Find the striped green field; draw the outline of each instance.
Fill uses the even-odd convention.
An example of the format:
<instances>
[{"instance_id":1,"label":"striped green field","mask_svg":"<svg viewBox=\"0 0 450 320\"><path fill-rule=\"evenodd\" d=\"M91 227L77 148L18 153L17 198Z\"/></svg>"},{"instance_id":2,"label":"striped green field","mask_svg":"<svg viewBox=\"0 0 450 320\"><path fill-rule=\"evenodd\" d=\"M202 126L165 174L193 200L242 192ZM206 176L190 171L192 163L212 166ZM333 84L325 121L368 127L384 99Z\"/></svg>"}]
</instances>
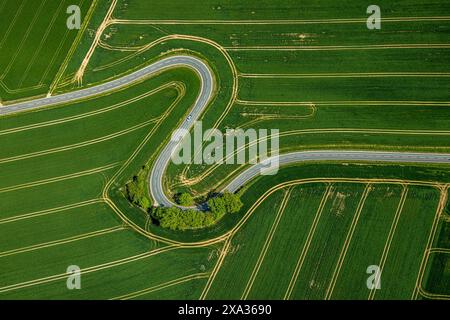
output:
<instances>
[{"instance_id":1,"label":"striped green field","mask_svg":"<svg viewBox=\"0 0 450 320\"><path fill-rule=\"evenodd\" d=\"M81 290L68 290L66 286L67 277L65 272L66 266L53 273L63 275L59 278L49 279L34 277L41 281L30 284L24 283L14 283L15 286L0 289L0 298L5 299L32 299L37 297L44 299L145 299L146 295L155 294L161 290L169 290L174 287L178 289L176 298L198 299L201 293L201 287L195 286L196 290L192 291L192 282L189 286L189 281L200 281L206 278L215 260L211 256L211 248L181 249L163 249L159 251L155 249L150 251L141 251L138 255L131 251L124 253L126 258L108 257L108 263L103 263L94 264L96 260L91 258L82 266ZM117 252L121 248L112 248L109 250ZM129 245L133 245L133 241L127 241ZM106 254L101 255L106 258Z\"/></svg>"},{"instance_id":2,"label":"striped green field","mask_svg":"<svg viewBox=\"0 0 450 320\"><path fill-rule=\"evenodd\" d=\"M185 113L188 106L192 103L198 88L198 81L191 71L181 69L160 75L113 94L76 103L66 107L2 118L0 136L2 143L0 166L2 178L0 182L0 222L1 236L0 257L1 261L0 298L5 299L25 298L61 298L68 299L99 298L106 299L139 297L177 284L180 277L181 283L206 279L215 260L216 246L205 246L198 249L179 250L172 252L174 248L141 236L121 220L103 197L102 193L107 183L151 130L160 128L164 124L162 133L177 124L171 120ZM83 290L79 292L66 290L66 268L71 265L78 265L86 274L83 278ZM160 141L155 134L154 143L149 145L141 157L148 158ZM188 298L199 298L190 289L180 290L179 295ZM137 162L130 172L134 172L141 162ZM148 274L152 275L148 281L142 281ZM176 264L180 268L170 268Z\"/></svg>"},{"instance_id":3,"label":"striped green field","mask_svg":"<svg viewBox=\"0 0 450 320\"><path fill-rule=\"evenodd\" d=\"M124 195L124 185L145 165L150 166L175 129L186 117L196 99L201 85L199 78L191 69L176 67L104 95L39 110L0 117L0 299L450 299L450 205L449 198L450 170L447 165L424 165L316 162L281 168L277 175L257 178L240 192L244 205L240 213L228 216L207 230L173 232L156 226L144 211L130 204ZM190 54L208 62L216 80L215 97L201 117L204 128L280 129L280 152L317 149L338 149L449 152L450 120L450 21L448 0L377 1L382 10L382 30L366 29L366 2L357 0L243 1L231 0L219 5L217 1L41 0L1 0L0 65L0 108L17 100L81 89L119 77L173 54ZM169 165L163 182L169 195L184 191L200 196L219 189L246 166L236 165ZM67 30L67 6L81 6L82 30ZM67 290L67 267L74 265L81 267L81 290ZM380 290L367 287L370 266L378 266L381 273ZM86 58L85 72L78 79L75 75ZM104 26L98 42L94 43L95 31ZM111 7L111 18L103 20Z\"/></svg>"},{"instance_id":4,"label":"striped green field","mask_svg":"<svg viewBox=\"0 0 450 320\"><path fill-rule=\"evenodd\" d=\"M426 291L421 286L416 288L416 283L424 271L421 267L422 259L431 251L436 250L426 240L434 235L433 224L439 217L438 205L440 192L433 187L404 184L374 183L350 183L302 184L275 192L257 209L243 227L232 237L230 249L208 293L207 298L236 299L402 299L426 297ZM367 283L372 273L367 269L371 266L378 266L380 271L380 289L370 289ZM423 283L435 283L442 288L443 284L432 278L424 278ZM431 257L429 263L442 263L442 258ZM425 292L421 297L415 291ZM447 277L446 272L440 277ZM237 281L229 281L230 277Z\"/></svg>"},{"instance_id":5,"label":"striped green field","mask_svg":"<svg viewBox=\"0 0 450 320\"><path fill-rule=\"evenodd\" d=\"M5 18L0 21L0 27L3 31L0 35L0 48L2 52L0 63L1 74L0 79L0 101L5 102L33 96L47 94L58 72L64 65L73 44L77 45L77 39L78 30L69 30L66 26L66 21L69 16L66 12L68 5L78 5L83 16L89 18L88 13L92 2L84 0L71 1L67 0L61 1L3 0L0 4L0 13Z\"/></svg>"}]
</instances>

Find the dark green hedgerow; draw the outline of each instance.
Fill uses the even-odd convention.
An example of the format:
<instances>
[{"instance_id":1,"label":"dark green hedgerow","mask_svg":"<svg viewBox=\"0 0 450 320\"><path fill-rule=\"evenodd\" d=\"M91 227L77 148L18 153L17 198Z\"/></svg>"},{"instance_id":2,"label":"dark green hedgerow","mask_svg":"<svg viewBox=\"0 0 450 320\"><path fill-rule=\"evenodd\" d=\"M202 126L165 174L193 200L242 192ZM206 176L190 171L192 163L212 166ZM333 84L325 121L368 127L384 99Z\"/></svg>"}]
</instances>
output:
<instances>
[{"instance_id":1,"label":"dark green hedgerow","mask_svg":"<svg viewBox=\"0 0 450 320\"><path fill-rule=\"evenodd\" d=\"M125 189L125 193L127 198L131 203L136 205L147 211L149 211L151 207L151 202L148 198L146 194L146 180L148 169L146 166L143 166L141 170L139 171L137 175L133 176L132 180L126 184Z\"/></svg>"},{"instance_id":2,"label":"dark green hedgerow","mask_svg":"<svg viewBox=\"0 0 450 320\"><path fill-rule=\"evenodd\" d=\"M156 220L161 227L173 230L183 230L203 228L211 226L221 219L225 214L238 212L242 208L242 203L238 195L227 192L207 200L208 210L204 211L189 209L184 210L177 207L154 207L151 211L152 218Z\"/></svg>"},{"instance_id":3,"label":"dark green hedgerow","mask_svg":"<svg viewBox=\"0 0 450 320\"><path fill-rule=\"evenodd\" d=\"M179 193L175 195L174 199L176 202L178 204L182 206L192 206L196 203L195 202L192 196L188 193L184 192L185 193Z\"/></svg>"}]
</instances>

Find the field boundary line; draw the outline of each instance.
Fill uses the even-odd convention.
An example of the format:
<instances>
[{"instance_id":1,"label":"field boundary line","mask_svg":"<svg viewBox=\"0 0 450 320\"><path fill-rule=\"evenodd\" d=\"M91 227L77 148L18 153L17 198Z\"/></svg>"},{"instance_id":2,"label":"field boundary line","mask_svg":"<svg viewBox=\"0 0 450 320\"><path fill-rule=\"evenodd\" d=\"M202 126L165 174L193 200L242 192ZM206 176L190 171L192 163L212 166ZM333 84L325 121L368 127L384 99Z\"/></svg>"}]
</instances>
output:
<instances>
[{"instance_id":1,"label":"field boundary line","mask_svg":"<svg viewBox=\"0 0 450 320\"><path fill-rule=\"evenodd\" d=\"M426 247L422 256L422 259L419 270L416 280L415 288L411 296L411 300L416 300L422 288L423 279L428 261L430 255L429 250L432 246L434 241L435 235L437 231L439 223L439 218L444 211L445 207L447 203L448 195L448 190L450 185L446 185L440 188L440 197L431 229L428 238L427 242Z\"/></svg>"},{"instance_id":2,"label":"field boundary line","mask_svg":"<svg viewBox=\"0 0 450 320\"><path fill-rule=\"evenodd\" d=\"M50 214L55 213L66 211L77 208L94 204L104 203L103 199L99 198L97 199L93 199L84 201L63 206L38 211L30 213L23 214L16 216L12 216L12 217L0 219L0 225L7 223L15 222L20 220L33 218Z\"/></svg>"},{"instance_id":3,"label":"field boundary line","mask_svg":"<svg viewBox=\"0 0 450 320\"><path fill-rule=\"evenodd\" d=\"M394 217L383 249L381 258L378 264L379 268L379 273L380 277L377 279L381 279L381 277L390 249L397 227L404 205L406 201L409 189L407 185L404 185ZM374 287L369 292L368 300L374 300L375 295L377 291L376 287L380 284L376 283Z\"/></svg>"},{"instance_id":4,"label":"field boundary line","mask_svg":"<svg viewBox=\"0 0 450 320\"><path fill-rule=\"evenodd\" d=\"M280 116L276 114L261 114L261 116L257 116L257 114L247 114L247 116L254 116L257 117L239 126L242 129L247 128L261 122L275 120L286 120L305 119L314 117L315 113L315 111L313 111L313 113L307 115L301 116Z\"/></svg>"},{"instance_id":5,"label":"field boundary line","mask_svg":"<svg viewBox=\"0 0 450 320\"><path fill-rule=\"evenodd\" d=\"M232 236L228 237L227 237L221 250L220 255L212 271L202 292L199 298L199 300L205 300L214 281L216 276L218 273L229 251L231 243L231 240Z\"/></svg>"},{"instance_id":6,"label":"field boundary line","mask_svg":"<svg viewBox=\"0 0 450 320\"><path fill-rule=\"evenodd\" d=\"M327 51L350 50L373 50L396 49L446 49L450 48L450 44L443 43L441 44L437 43L429 44L393 44L371 45L359 45L337 46L251 46L229 47L223 47L228 51Z\"/></svg>"},{"instance_id":7,"label":"field boundary line","mask_svg":"<svg viewBox=\"0 0 450 320\"><path fill-rule=\"evenodd\" d=\"M436 294L427 292L421 285L417 290L420 295L424 297L429 299L440 300L450 300L450 295L444 294Z\"/></svg>"},{"instance_id":8,"label":"field boundary line","mask_svg":"<svg viewBox=\"0 0 450 320\"><path fill-rule=\"evenodd\" d=\"M38 250L46 248L52 247L77 241L99 236L111 233L118 231L121 231L127 229L123 226L120 225L109 228L99 230L70 237L37 244L20 248L15 249L2 252L0 252L0 258L21 253Z\"/></svg>"},{"instance_id":9,"label":"field boundary line","mask_svg":"<svg viewBox=\"0 0 450 320\"><path fill-rule=\"evenodd\" d=\"M11 94L18 93L26 92L31 90L35 90L44 87L44 85L40 84L38 84L31 86L23 88L19 88L13 89L9 88L8 86L3 79L0 79L0 87L4 89L6 92Z\"/></svg>"},{"instance_id":10,"label":"field boundary line","mask_svg":"<svg viewBox=\"0 0 450 320\"><path fill-rule=\"evenodd\" d=\"M143 47L135 50L129 50L129 51L133 51L131 53L125 56L111 62L101 65L93 67L92 72L96 72L101 71L108 69L132 59L136 57L144 51ZM106 47L105 48L105 44L101 39L99 42L99 47L100 47L107 50L113 51L116 49L110 49ZM128 51L127 49L123 51ZM118 50L121 51L123 50Z\"/></svg>"},{"instance_id":11,"label":"field boundary line","mask_svg":"<svg viewBox=\"0 0 450 320\"><path fill-rule=\"evenodd\" d=\"M119 165L120 162L116 162L111 164L96 168L78 172L66 175L45 179L31 182L17 185L3 188L0 188L0 193L4 193L18 190L47 184L76 178L98 173L109 170Z\"/></svg>"},{"instance_id":12,"label":"field boundary line","mask_svg":"<svg viewBox=\"0 0 450 320\"><path fill-rule=\"evenodd\" d=\"M275 101L259 101L239 100L239 99L235 101L236 106L237 105L241 105L260 106L269 106L273 105L278 106L297 106L312 107L316 106L311 102L295 102Z\"/></svg>"},{"instance_id":13,"label":"field boundary line","mask_svg":"<svg viewBox=\"0 0 450 320\"><path fill-rule=\"evenodd\" d=\"M249 113L247 112L239 114L243 117L255 117L254 119L247 121L239 126L242 128L246 128L250 126L260 122L273 120L292 119L305 119L314 117L317 111L316 105L312 104L308 104L300 103L302 104L290 103L275 103L271 104L261 103L247 103L244 105L255 106L260 106L260 105L264 106L268 105L273 106L284 106L301 107L310 108L310 114L300 115L285 115L273 113L274 114L266 113L268 114L258 113ZM235 105L241 105L236 103L235 103Z\"/></svg>"},{"instance_id":14,"label":"field boundary line","mask_svg":"<svg viewBox=\"0 0 450 320\"><path fill-rule=\"evenodd\" d=\"M150 220L150 215L148 215L147 214L145 223L144 228L144 229L147 233L149 230L149 225L151 218Z\"/></svg>"},{"instance_id":15,"label":"field boundary line","mask_svg":"<svg viewBox=\"0 0 450 320\"><path fill-rule=\"evenodd\" d=\"M240 300L246 300L252 288L261 266L264 261L265 257L270 246L272 241L273 237L277 230L277 228L285 211L285 209L289 201L293 189L290 186L285 193L282 200L278 211L273 222L268 235L265 241L259 256L253 269L249 279L243 292Z\"/></svg>"},{"instance_id":16,"label":"field boundary line","mask_svg":"<svg viewBox=\"0 0 450 320\"><path fill-rule=\"evenodd\" d=\"M328 200L330 195L333 190L333 184L331 183L327 185L327 186L324 192L320 203L311 226L309 230L308 235L304 244L301 251L287 289L283 298L283 300L289 300L292 294L305 259L308 252L309 252L309 248L314 237L317 226L322 215L324 207Z\"/></svg>"},{"instance_id":17,"label":"field boundary line","mask_svg":"<svg viewBox=\"0 0 450 320\"><path fill-rule=\"evenodd\" d=\"M237 25L265 25L288 24L336 24L359 23L366 23L367 18L347 18L343 19L339 18L329 19L253 19L232 19L228 20L224 19L168 19L170 20L162 19L113 19L111 23L118 24L122 24L143 25L147 24L166 25L200 25L204 24L215 25L227 24ZM381 22L405 22L428 21L446 21L450 20L450 16L432 16L416 17L410 16L412 17L385 17L381 18Z\"/></svg>"},{"instance_id":18,"label":"field boundary line","mask_svg":"<svg viewBox=\"0 0 450 320\"><path fill-rule=\"evenodd\" d=\"M428 249L428 253L431 254L437 253L444 254L450 254L450 248L437 248L433 247L433 248Z\"/></svg>"},{"instance_id":19,"label":"field boundary line","mask_svg":"<svg viewBox=\"0 0 450 320\"><path fill-rule=\"evenodd\" d=\"M98 43L98 46L106 50L112 51L131 52L133 53L145 47L145 45L139 46L126 46L111 45L107 43L100 39ZM118 60L111 62L113 63L117 61Z\"/></svg>"},{"instance_id":20,"label":"field boundary line","mask_svg":"<svg viewBox=\"0 0 450 320\"><path fill-rule=\"evenodd\" d=\"M238 76L242 78L282 79L291 79L314 78L368 78L391 77L450 77L450 73L446 72L377 72L367 73L363 72L357 73L345 72L340 73L313 73L297 74L293 73L275 74L261 74L239 73Z\"/></svg>"},{"instance_id":21,"label":"field boundary line","mask_svg":"<svg viewBox=\"0 0 450 320\"><path fill-rule=\"evenodd\" d=\"M144 289L127 294L109 299L112 300L126 300L133 299L139 296L149 293L162 290L172 286L175 286L187 282L198 279L207 278L209 274L206 272L202 273L197 273L182 277L175 279Z\"/></svg>"},{"instance_id":22,"label":"field boundary line","mask_svg":"<svg viewBox=\"0 0 450 320\"><path fill-rule=\"evenodd\" d=\"M114 267L136 261L144 259L158 254L170 251L178 247L172 246L166 246L161 248L156 249L129 257L123 258L105 263L81 269L81 274L87 274L98 271ZM2 293L10 291L24 288L64 279L68 277L68 274L63 273L27 281L2 287L0 287L0 293Z\"/></svg>"},{"instance_id":23,"label":"field boundary line","mask_svg":"<svg viewBox=\"0 0 450 320\"><path fill-rule=\"evenodd\" d=\"M367 198L369 194L372 189L372 184L367 184L359 202L358 206L354 215L351 223L344 243L336 265L335 269L333 273L332 278L326 292L325 300L330 300L332 295L343 264L346 257L347 252L351 242L362 211Z\"/></svg>"},{"instance_id":24,"label":"field boundary line","mask_svg":"<svg viewBox=\"0 0 450 320\"><path fill-rule=\"evenodd\" d=\"M423 105L428 106L450 106L450 101L440 101L396 100L388 101L390 100L376 100L372 101L368 100L347 100L313 101L272 101L250 100L236 99L235 104L242 105L285 105L306 106L310 106L313 104L316 106L352 106L356 105L367 106L389 106L393 105L408 106Z\"/></svg>"}]
</instances>

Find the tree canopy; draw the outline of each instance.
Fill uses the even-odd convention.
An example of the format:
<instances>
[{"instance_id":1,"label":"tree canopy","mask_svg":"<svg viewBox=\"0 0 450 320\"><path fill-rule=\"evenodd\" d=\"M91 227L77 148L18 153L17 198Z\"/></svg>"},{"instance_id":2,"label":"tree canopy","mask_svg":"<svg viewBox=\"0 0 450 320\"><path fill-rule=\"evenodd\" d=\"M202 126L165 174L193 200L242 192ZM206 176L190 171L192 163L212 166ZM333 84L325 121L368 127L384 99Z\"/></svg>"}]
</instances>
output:
<instances>
[{"instance_id":1,"label":"tree canopy","mask_svg":"<svg viewBox=\"0 0 450 320\"><path fill-rule=\"evenodd\" d=\"M158 221L161 227L173 230L183 230L203 228L211 226L221 219L225 214L238 212L242 206L242 203L238 195L227 192L224 193L212 198L208 202L208 210L204 211L199 211L190 209L184 210L177 207L154 207L151 214L154 219Z\"/></svg>"},{"instance_id":2,"label":"tree canopy","mask_svg":"<svg viewBox=\"0 0 450 320\"><path fill-rule=\"evenodd\" d=\"M133 177L132 181L128 182L125 187L125 193L128 200L132 203L142 208L147 211L151 208L151 202L148 198L146 194L145 181L146 183L146 167L143 167L138 174Z\"/></svg>"},{"instance_id":3,"label":"tree canopy","mask_svg":"<svg viewBox=\"0 0 450 320\"><path fill-rule=\"evenodd\" d=\"M179 205L188 207L189 206L193 206L194 204L195 203L193 198L190 194L185 192L186 193L181 193L176 195L175 198L176 201Z\"/></svg>"}]
</instances>

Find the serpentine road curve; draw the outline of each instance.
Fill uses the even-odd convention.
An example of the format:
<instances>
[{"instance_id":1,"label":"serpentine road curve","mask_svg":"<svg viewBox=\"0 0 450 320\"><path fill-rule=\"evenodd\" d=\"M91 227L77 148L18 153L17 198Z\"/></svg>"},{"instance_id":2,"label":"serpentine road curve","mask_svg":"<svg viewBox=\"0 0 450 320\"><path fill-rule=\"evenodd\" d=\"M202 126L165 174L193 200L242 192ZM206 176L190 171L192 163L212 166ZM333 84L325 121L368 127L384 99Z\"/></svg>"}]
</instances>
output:
<instances>
[{"instance_id":1,"label":"serpentine road curve","mask_svg":"<svg viewBox=\"0 0 450 320\"><path fill-rule=\"evenodd\" d=\"M179 127L183 132L188 131L201 114L212 98L214 85L214 78L209 68L204 62L197 58L185 55L178 55L165 58L161 60L120 78L88 88L52 96L45 97L0 107L0 115L7 115L36 109L52 105L66 103L99 95L128 85L141 79L149 77L161 71L172 67L183 66L193 69L201 79L201 89L196 101L190 112L188 118L183 121ZM288 153L278 156L279 166L306 161L366 161L412 163L429 163L450 164L450 154L428 153L358 151L331 150L327 151L308 151ZM151 195L157 204L165 206L171 206L175 205L165 194L163 186L163 176L171 158L171 155L176 148L179 142L171 139L159 155L154 164L149 177L149 187ZM230 182L225 189L231 192L235 192L246 183L260 174L265 170L265 163L274 159L269 158L266 162L254 165L245 170Z\"/></svg>"}]
</instances>

